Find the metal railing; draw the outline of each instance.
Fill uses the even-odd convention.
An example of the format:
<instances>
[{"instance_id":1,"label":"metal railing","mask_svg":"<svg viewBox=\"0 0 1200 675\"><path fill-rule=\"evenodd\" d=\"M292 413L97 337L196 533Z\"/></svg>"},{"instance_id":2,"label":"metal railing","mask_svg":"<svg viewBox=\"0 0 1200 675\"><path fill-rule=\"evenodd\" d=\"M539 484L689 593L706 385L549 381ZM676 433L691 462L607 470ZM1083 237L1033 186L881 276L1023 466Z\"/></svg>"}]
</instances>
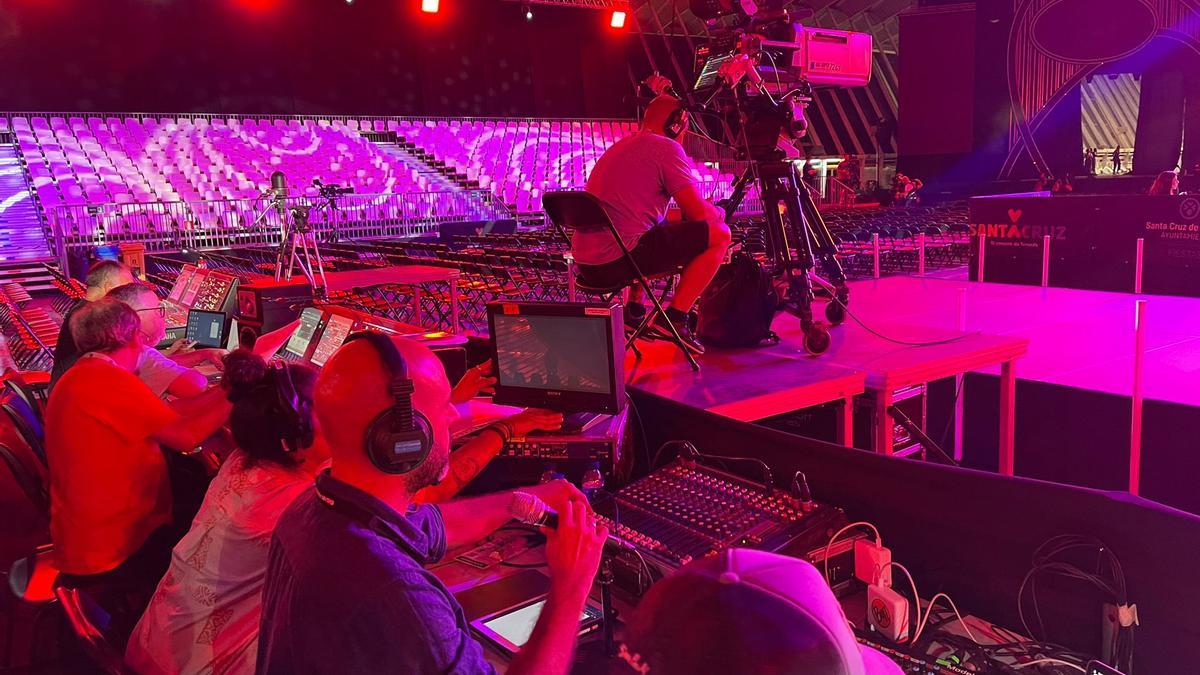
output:
<instances>
[{"instance_id":1,"label":"metal railing","mask_svg":"<svg viewBox=\"0 0 1200 675\"><path fill-rule=\"evenodd\" d=\"M54 241L61 260L69 249L131 242L144 245L147 251L205 250L250 245L274 245L281 241L283 218L294 223L293 208L309 206L308 223L317 234L352 239L416 236L436 229L438 223L510 217L509 210L487 190L461 190L457 191L386 194L352 194L338 197L335 207L324 206L321 199L299 196L282 199L277 209L268 199L239 199L180 202L113 203L56 207L50 215Z\"/></svg>"}]
</instances>

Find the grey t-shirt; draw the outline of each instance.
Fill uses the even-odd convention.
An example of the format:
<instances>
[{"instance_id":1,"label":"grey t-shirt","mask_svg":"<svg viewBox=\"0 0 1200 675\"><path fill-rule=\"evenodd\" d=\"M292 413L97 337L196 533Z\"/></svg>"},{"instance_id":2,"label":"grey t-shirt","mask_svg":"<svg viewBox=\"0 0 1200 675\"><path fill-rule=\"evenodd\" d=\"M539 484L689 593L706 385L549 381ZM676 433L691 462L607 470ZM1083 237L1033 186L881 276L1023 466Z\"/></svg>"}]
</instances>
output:
<instances>
[{"instance_id":1,"label":"grey t-shirt","mask_svg":"<svg viewBox=\"0 0 1200 675\"><path fill-rule=\"evenodd\" d=\"M640 131L615 143L598 159L584 189L600 200L626 246L632 250L642 235L664 219L672 195L695 182L693 164L679 143L664 136L645 131ZM598 265L618 260L622 253L608 230L587 233L575 232L572 242L572 250L576 263Z\"/></svg>"}]
</instances>

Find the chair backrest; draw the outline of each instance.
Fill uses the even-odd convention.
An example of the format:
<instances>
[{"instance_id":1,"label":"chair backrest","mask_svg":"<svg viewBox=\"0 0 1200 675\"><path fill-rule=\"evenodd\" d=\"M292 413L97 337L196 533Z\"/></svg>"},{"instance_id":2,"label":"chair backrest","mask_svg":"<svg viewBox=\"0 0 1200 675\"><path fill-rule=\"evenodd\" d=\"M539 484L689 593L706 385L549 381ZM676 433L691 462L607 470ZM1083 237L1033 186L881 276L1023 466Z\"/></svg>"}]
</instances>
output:
<instances>
[{"instance_id":1,"label":"chair backrest","mask_svg":"<svg viewBox=\"0 0 1200 675\"><path fill-rule=\"evenodd\" d=\"M121 651L116 648L107 635L111 622L111 615L83 590L61 585L55 589L55 594L59 601L75 635L86 656L103 672L109 675L128 675L132 672L125 664Z\"/></svg>"},{"instance_id":2,"label":"chair backrest","mask_svg":"<svg viewBox=\"0 0 1200 675\"><path fill-rule=\"evenodd\" d=\"M21 459L13 449L4 444L0 443L0 460L4 463L22 491L41 516L48 521L50 505L48 490L46 484L34 469Z\"/></svg>"},{"instance_id":3,"label":"chair backrest","mask_svg":"<svg viewBox=\"0 0 1200 675\"><path fill-rule=\"evenodd\" d=\"M8 416L18 432L44 466L48 467L44 444L44 429L35 408L26 403L22 397L8 390L0 391L0 407Z\"/></svg>"},{"instance_id":4,"label":"chair backrest","mask_svg":"<svg viewBox=\"0 0 1200 675\"><path fill-rule=\"evenodd\" d=\"M593 232L607 229L617 236L611 220L598 199L589 193L581 191L555 191L544 194L542 200L544 209L547 215L556 226L584 232Z\"/></svg>"},{"instance_id":5,"label":"chair backrest","mask_svg":"<svg viewBox=\"0 0 1200 675\"><path fill-rule=\"evenodd\" d=\"M4 386L21 398L35 413L39 422L43 422L43 415L44 399L38 396L33 387L26 382L23 376L17 371L10 368L4 377Z\"/></svg>"}]
</instances>

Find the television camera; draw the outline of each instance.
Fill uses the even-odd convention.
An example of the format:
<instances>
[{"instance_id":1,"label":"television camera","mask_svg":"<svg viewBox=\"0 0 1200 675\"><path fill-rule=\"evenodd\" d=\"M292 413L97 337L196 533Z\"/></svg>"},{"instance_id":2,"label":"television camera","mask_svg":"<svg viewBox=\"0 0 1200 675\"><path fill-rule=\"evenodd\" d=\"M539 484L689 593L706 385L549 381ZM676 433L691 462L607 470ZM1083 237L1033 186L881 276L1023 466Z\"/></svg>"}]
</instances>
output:
<instances>
[{"instance_id":1,"label":"television camera","mask_svg":"<svg viewBox=\"0 0 1200 675\"><path fill-rule=\"evenodd\" d=\"M806 350L816 355L825 351L831 342L827 326L812 317L816 284L831 295L824 317L834 326L844 322L849 295L845 274L836 257L838 249L792 159L798 155L796 146L808 131L806 111L813 98L813 86L862 87L871 80L872 40L870 34L806 27L797 20L810 10L790 11L781 0L691 0L691 10L709 23L711 39L696 51L696 80L686 95L685 109L693 111L709 139L723 138L747 164L728 197L720 202L730 220L752 185L757 185L766 221L765 241L775 274L785 282L784 308L801 320Z\"/></svg>"}]
</instances>

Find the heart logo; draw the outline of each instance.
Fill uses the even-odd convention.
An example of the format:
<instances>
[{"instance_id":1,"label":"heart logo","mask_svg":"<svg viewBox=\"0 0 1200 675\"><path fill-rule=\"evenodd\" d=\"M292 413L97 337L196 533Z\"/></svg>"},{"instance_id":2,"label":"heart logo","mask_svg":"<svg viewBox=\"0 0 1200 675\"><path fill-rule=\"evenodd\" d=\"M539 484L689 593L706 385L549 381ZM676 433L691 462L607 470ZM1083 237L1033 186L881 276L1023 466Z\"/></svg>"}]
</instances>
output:
<instances>
[{"instance_id":1,"label":"heart logo","mask_svg":"<svg viewBox=\"0 0 1200 675\"><path fill-rule=\"evenodd\" d=\"M1009 209L1007 212L1011 222L1016 223L1020 218L1022 214L1022 210L1018 209Z\"/></svg>"}]
</instances>

